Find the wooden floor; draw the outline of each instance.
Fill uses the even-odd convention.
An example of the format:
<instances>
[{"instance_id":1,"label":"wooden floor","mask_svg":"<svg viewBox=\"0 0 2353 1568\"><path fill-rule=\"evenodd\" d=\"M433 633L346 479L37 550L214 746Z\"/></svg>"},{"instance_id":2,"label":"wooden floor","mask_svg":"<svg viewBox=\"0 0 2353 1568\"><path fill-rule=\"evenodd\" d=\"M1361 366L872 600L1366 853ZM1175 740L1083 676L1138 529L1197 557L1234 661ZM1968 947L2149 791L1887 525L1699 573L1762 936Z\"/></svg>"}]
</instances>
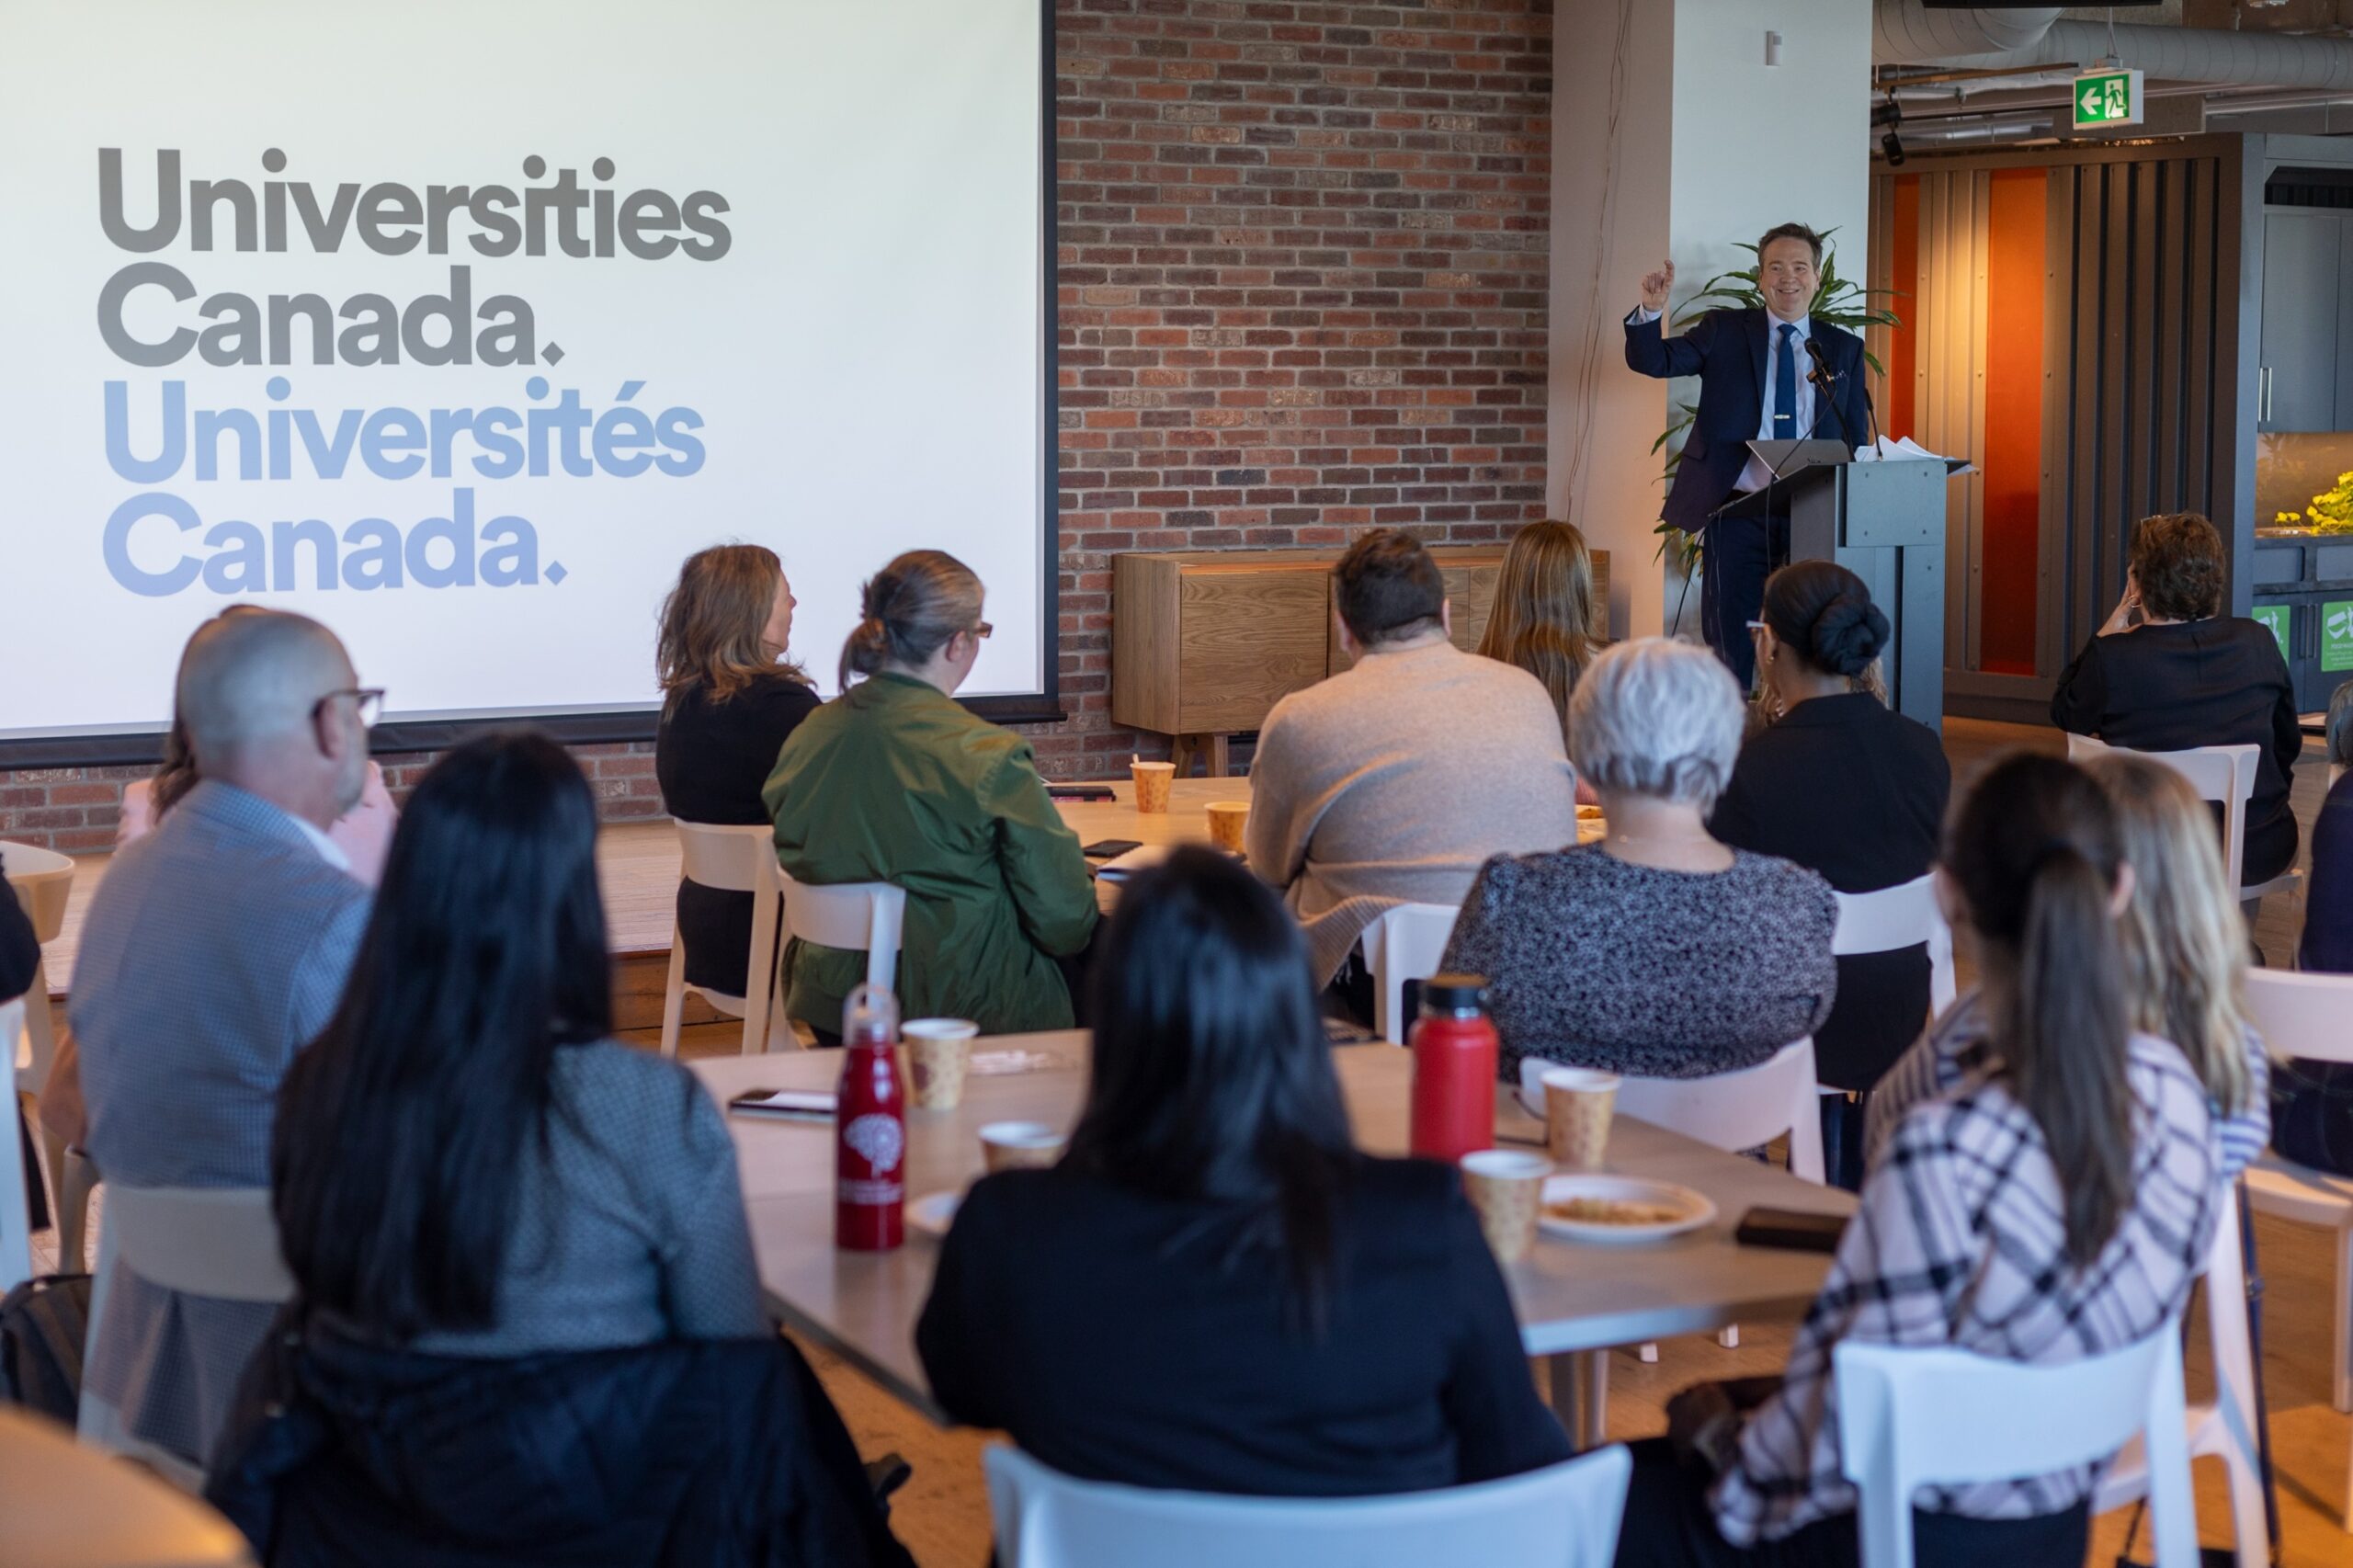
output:
<instances>
[{"instance_id":1,"label":"wooden floor","mask_svg":"<svg viewBox=\"0 0 2353 1568\"><path fill-rule=\"evenodd\" d=\"M2265 1283L2265 1371L2288 1568L2343 1568L2353 1563L2353 1538L2339 1530L2353 1423L2328 1407L2334 1255L2328 1234L2258 1218L2256 1233ZM813 1348L812 1357L865 1454L895 1449L914 1463L915 1476L895 1502L894 1526L924 1568L975 1568L988 1558L989 1516L979 1467L983 1434L940 1430L834 1359ZM674 838L665 824L608 826L600 839L599 862L618 966L617 991L624 1040L655 1045L677 862ZM1612 1440L1653 1436L1663 1430L1665 1399L1696 1381L1779 1370L1790 1343L1786 1325L1745 1325L1739 1348L1728 1351L1707 1338L1667 1342L1651 1367L1627 1354L1614 1357L1608 1428ZM2015 745L2058 752L2063 744L2053 731L1949 719L1944 738L1959 780L1987 758ZM2273 962L2287 962L2302 926L2301 900L2268 900L2256 937ZM693 1004L681 1049L688 1056L733 1051L741 1027ZM70 980L72 942L90 889L103 873L103 858L91 858L78 880L65 937L51 949L51 985L61 993ZM2216 1460L2198 1465L2200 1513L2208 1544L2226 1545L2227 1509ZM2308 838L2325 772L2310 746L2295 785L2295 804ZM2088 1564L2111 1564L2122 1545L2127 1510L2099 1522ZM2211 1385L2201 1328L2190 1335L2189 1374L2193 1399ZM2151 1554L2144 1530L2135 1554L2145 1562Z\"/></svg>"}]
</instances>

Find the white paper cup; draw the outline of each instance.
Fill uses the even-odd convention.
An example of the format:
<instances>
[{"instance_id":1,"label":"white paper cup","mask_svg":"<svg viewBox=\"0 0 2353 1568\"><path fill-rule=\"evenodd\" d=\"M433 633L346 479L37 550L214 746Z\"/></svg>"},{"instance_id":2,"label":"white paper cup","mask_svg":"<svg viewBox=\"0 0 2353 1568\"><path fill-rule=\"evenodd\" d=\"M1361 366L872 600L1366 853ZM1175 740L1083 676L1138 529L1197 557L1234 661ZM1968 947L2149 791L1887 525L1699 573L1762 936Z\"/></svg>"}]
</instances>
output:
<instances>
[{"instance_id":1,"label":"white paper cup","mask_svg":"<svg viewBox=\"0 0 2353 1568\"><path fill-rule=\"evenodd\" d=\"M911 1101L916 1108L951 1110L961 1103L972 1040L978 1035L977 1024L970 1020L949 1018L926 1018L908 1021L901 1026L901 1038L908 1061Z\"/></svg>"},{"instance_id":2,"label":"white paper cup","mask_svg":"<svg viewBox=\"0 0 2353 1568\"><path fill-rule=\"evenodd\" d=\"M1544 1181L1552 1172L1552 1163L1540 1154L1492 1149L1463 1155L1460 1163L1467 1193L1478 1215L1484 1234L1498 1262L1510 1263L1525 1257L1534 1244Z\"/></svg>"},{"instance_id":3,"label":"white paper cup","mask_svg":"<svg viewBox=\"0 0 2353 1568\"><path fill-rule=\"evenodd\" d=\"M1058 1162L1068 1136L1045 1124L1029 1121L1006 1121L983 1125L979 1131L985 1170L992 1174L1010 1169L1048 1167Z\"/></svg>"},{"instance_id":4,"label":"white paper cup","mask_svg":"<svg viewBox=\"0 0 2353 1568\"><path fill-rule=\"evenodd\" d=\"M1617 1074L1582 1068L1558 1067L1545 1071L1539 1080L1543 1088L1548 1153L1565 1171L1596 1171L1603 1168L1620 1081Z\"/></svg>"}]
</instances>

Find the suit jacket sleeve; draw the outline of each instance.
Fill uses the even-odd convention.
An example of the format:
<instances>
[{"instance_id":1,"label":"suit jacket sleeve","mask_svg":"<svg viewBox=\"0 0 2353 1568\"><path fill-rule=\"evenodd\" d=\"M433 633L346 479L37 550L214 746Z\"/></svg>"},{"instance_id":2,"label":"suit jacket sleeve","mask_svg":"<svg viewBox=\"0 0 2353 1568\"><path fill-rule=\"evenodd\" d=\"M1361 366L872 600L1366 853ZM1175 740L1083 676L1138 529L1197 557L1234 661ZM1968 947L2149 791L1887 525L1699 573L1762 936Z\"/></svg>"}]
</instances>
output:
<instances>
[{"instance_id":1,"label":"suit jacket sleeve","mask_svg":"<svg viewBox=\"0 0 2353 1568\"><path fill-rule=\"evenodd\" d=\"M1718 314L1711 312L1682 334L1670 337L1665 335L1665 318L1646 323L1627 322L1625 359L1631 370L1661 380L1701 374L1715 333Z\"/></svg>"},{"instance_id":2,"label":"suit jacket sleeve","mask_svg":"<svg viewBox=\"0 0 2353 1568\"><path fill-rule=\"evenodd\" d=\"M0 1003L24 996L30 987L42 955L31 921L12 887L0 878Z\"/></svg>"}]
</instances>

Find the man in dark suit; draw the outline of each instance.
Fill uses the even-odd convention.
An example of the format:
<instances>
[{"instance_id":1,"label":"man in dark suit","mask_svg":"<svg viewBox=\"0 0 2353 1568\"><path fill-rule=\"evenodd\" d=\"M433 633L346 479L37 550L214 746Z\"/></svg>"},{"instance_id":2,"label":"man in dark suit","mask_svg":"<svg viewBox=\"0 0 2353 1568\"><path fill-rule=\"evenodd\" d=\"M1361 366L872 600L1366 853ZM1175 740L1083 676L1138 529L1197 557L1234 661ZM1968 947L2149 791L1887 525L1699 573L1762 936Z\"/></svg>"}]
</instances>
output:
<instances>
[{"instance_id":1,"label":"man in dark suit","mask_svg":"<svg viewBox=\"0 0 2353 1568\"><path fill-rule=\"evenodd\" d=\"M1806 226L1790 222L1769 231L1759 242L1759 286L1765 309L1711 311L1677 337L1665 337L1663 318L1676 273L1672 261L1643 279L1643 304L1626 319L1626 360L1631 369L1654 378L1700 377L1701 396L1662 517L1674 527L1703 537L1705 551L1701 617L1704 636L1746 691L1754 671L1754 653L1746 626L1759 612L1764 579L1789 553L1788 511L1777 505L1770 522L1750 518L1711 520L1711 514L1739 493L1765 487L1772 472L1747 449L1758 439L1836 438L1851 449L1867 441L1862 339L1833 325L1811 322L1810 310L1819 286L1822 238ZM1815 366L1808 347L1821 351L1833 392L1825 400L1810 380Z\"/></svg>"}]
</instances>

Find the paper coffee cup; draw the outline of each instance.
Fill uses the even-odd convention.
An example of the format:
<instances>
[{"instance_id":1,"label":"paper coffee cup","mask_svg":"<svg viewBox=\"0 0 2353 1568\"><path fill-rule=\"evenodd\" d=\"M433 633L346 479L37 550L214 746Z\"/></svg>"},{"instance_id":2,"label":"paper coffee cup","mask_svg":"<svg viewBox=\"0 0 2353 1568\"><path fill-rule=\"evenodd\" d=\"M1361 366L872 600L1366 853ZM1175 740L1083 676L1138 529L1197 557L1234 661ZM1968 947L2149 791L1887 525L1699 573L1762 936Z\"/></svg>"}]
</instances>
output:
<instances>
[{"instance_id":1,"label":"paper coffee cup","mask_svg":"<svg viewBox=\"0 0 2353 1568\"><path fill-rule=\"evenodd\" d=\"M1245 826L1250 809L1247 801L1220 801L1207 804L1206 812L1211 841L1219 848L1236 853L1244 851Z\"/></svg>"},{"instance_id":2,"label":"paper coffee cup","mask_svg":"<svg viewBox=\"0 0 2353 1568\"><path fill-rule=\"evenodd\" d=\"M1533 1247L1544 1180L1552 1173L1551 1162L1534 1153L1491 1149L1464 1155L1461 1162L1466 1191L1479 1217L1483 1231L1498 1262L1508 1263L1523 1259Z\"/></svg>"},{"instance_id":3,"label":"paper coffee cup","mask_svg":"<svg viewBox=\"0 0 2353 1568\"><path fill-rule=\"evenodd\" d=\"M1163 813L1168 812L1175 772L1174 764L1169 762L1150 762L1138 760L1131 763L1131 774L1134 783L1136 808L1140 812Z\"/></svg>"},{"instance_id":4,"label":"paper coffee cup","mask_svg":"<svg viewBox=\"0 0 2353 1568\"><path fill-rule=\"evenodd\" d=\"M1588 1069L1563 1067L1547 1070L1540 1078L1545 1098L1547 1148L1553 1161L1566 1171L1597 1171L1603 1168L1620 1080L1616 1074Z\"/></svg>"},{"instance_id":5,"label":"paper coffee cup","mask_svg":"<svg viewBox=\"0 0 2353 1568\"><path fill-rule=\"evenodd\" d=\"M953 1109L960 1104L968 1064L971 1042L979 1031L976 1022L948 1017L908 1020L899 1030L908 1062L911 1103L918 1109Z\"/></svg>"},{"instance_id":6,"label":"paper coffee cup","mask_svg":"<svg viewBox=\"0 0 2353 1568\"><path fill-rule=\"evenodd\" d=\"M1058 1162L1067 1140L1066 1135L1040 1122L1009 1121L986 1124L979 1130L985 1169L992 1174L1011 1169L1048 1167Z\"/></svg>"}]
</instances>

